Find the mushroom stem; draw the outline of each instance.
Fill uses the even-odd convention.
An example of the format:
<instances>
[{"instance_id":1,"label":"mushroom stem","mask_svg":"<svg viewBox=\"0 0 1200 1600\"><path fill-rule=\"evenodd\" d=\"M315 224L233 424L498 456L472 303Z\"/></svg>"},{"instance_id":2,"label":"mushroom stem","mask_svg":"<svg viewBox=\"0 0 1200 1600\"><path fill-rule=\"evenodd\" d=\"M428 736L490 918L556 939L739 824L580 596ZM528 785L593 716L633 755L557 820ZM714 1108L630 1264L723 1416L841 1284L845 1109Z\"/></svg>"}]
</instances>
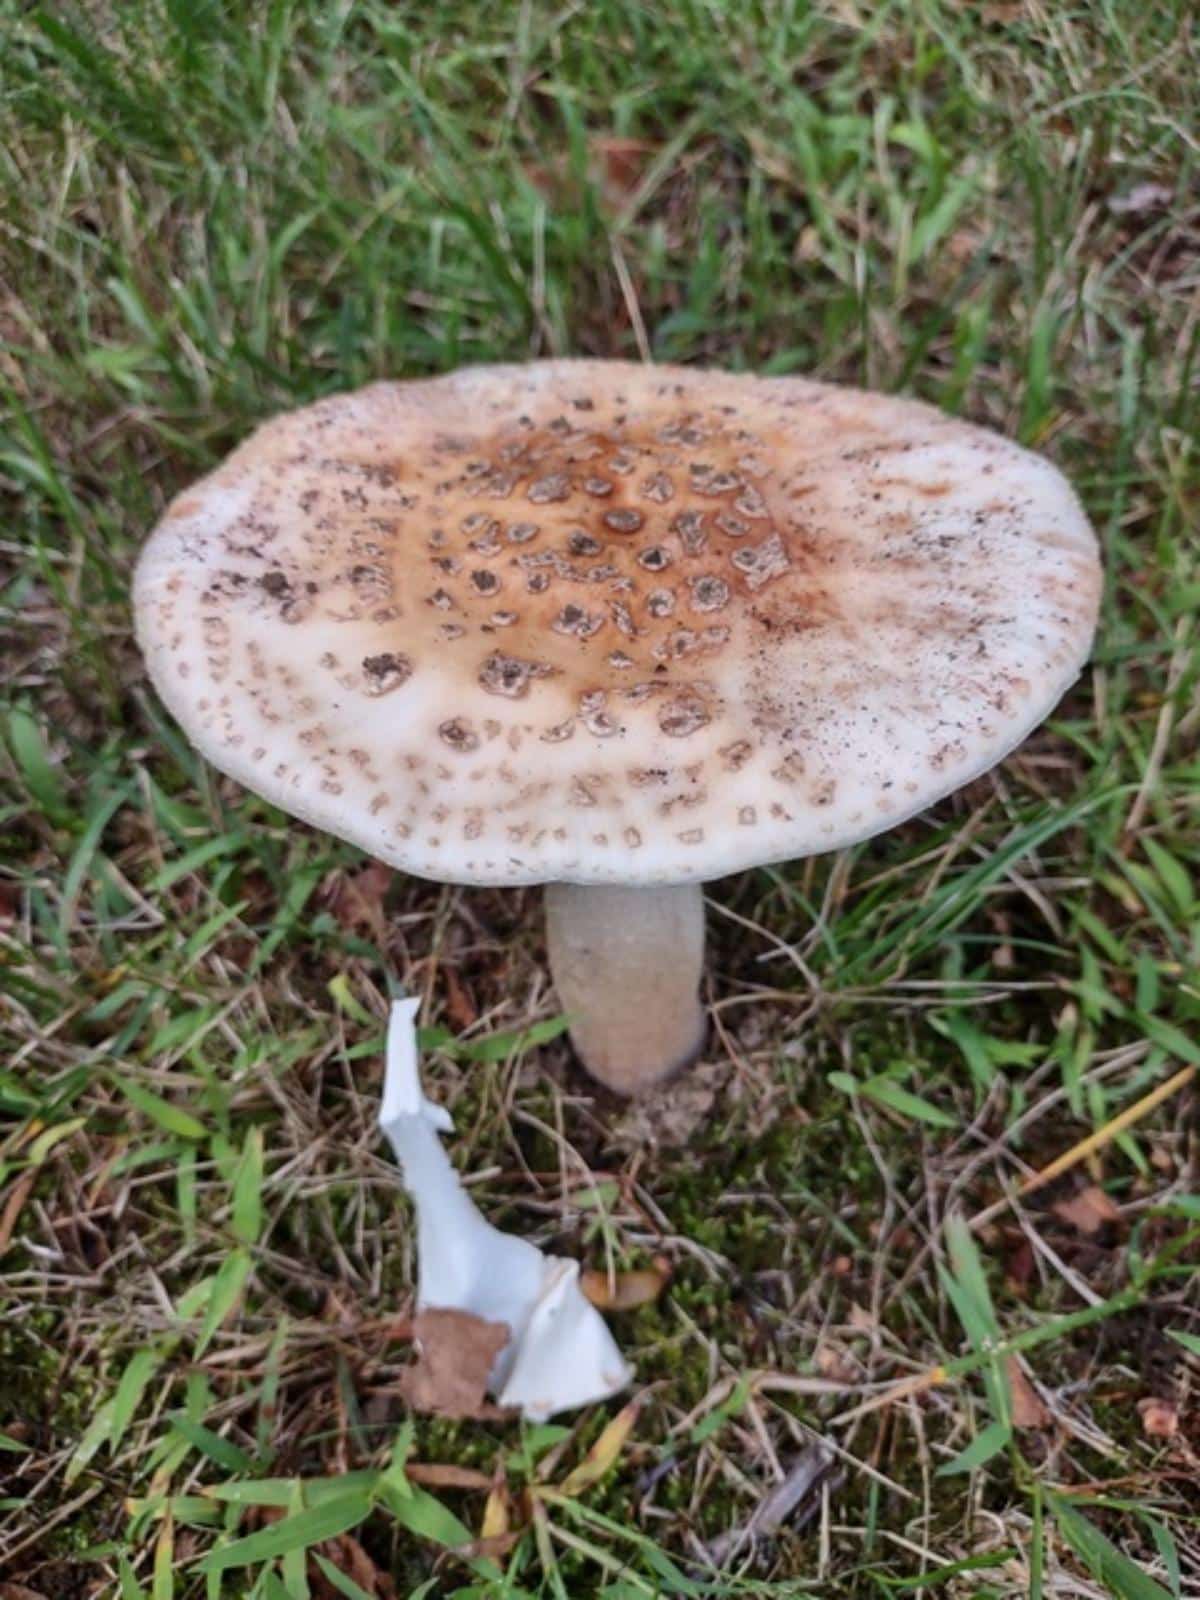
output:
<instances>
[{"instance_id":1,"label":"mushroom stem","mask_svg":"<svg viewBox=\"0 0 1200 1600\"><path fill-rule=\"evenodd\" d=\"M628 1095L650 1087L696 1060L705 1042L705 1020L698 993L704 950L703 892L697 884L657 887L593 886L551 883L545 893L549 961L559 1000L569 1017L572 1042L588 1071L609 1088Z\"/></svg>"}]
</instances>

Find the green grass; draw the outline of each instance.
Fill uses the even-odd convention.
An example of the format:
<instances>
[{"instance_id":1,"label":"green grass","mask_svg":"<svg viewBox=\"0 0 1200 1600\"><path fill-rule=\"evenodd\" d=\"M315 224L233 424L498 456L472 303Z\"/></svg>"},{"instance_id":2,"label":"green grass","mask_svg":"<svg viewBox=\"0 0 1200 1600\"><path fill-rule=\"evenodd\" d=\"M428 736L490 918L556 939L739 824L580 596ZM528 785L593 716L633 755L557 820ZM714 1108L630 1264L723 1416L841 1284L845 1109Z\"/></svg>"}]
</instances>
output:
<instances>
[{"instance_id":1,"label":"green grass","mask_svg":"<svg viewBox=\"0 0 1200 1600\"><path fill-rule=\"evenodd\" d=\"M110 7L0 3L0 1176L1 1180L0 1560L17 1596L145 1596L866 1594L1182 1596L1200 1593L1200 1172L1193 1083L1057 1186L964 1229L1032 1172L1200 1055L1198 666L1200 29L1185 1L982 5L596 0L584 6L123 0ZM215 776L190 751L148 689L131 637L127 584L138 546L169 497L274 410L368 380L502 357L637 356L815 375L917 394L1046 450L1075 481L1104 542L1109 581L1095 662L1052 721L1001 769L929 814L853 852L712 885L710 991L720 1025L708 1063L641 1117L594 1097L559 1040L527 1049L520 1031L554 1017L534 892L460 891L372 875L357 914L346 892L363 862ZM430 1089L455 1110L454 1152L494 1219L594 1265L671 1266L661 1299L615 1320L644 1403L609 1472L569 1494L556 1493L618 1408L594 1408L553 1431L408 1418L394 1392L414 1265L409 1215L374 1127L386 998L393 985L425 995ZM707 1557L817 1438L836 1448L836 1471L796 1519L713 1567ZM482 1528L487 1494L429 1479L433 1465L497 1476L516 1541L463 1560L443 1548ZM1116 1213L1090 1236L1054 1208L1087 1179ZM1012 1354L1042 1397L1039 1427L1013 1416ZM944 1365L945 1380L868 1410L888 1386Z\"/></svg>"}]
</instances>

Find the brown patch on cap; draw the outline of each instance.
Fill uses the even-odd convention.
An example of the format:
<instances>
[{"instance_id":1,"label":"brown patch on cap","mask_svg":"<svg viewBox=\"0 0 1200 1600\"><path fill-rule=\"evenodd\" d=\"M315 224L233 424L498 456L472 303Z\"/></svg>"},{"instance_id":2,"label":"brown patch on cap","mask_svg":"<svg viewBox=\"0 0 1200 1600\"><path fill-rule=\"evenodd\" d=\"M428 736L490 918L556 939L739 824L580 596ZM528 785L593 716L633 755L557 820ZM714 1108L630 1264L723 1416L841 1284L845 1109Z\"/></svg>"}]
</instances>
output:
<instances>
[{"instance_id":1,"label":"brown patch on cap","mask_svg":"<svg viewBox=\"0 0 1200 1600\"><path fill-rule=\"evenodd\" d=\"M412 676L413 666L410 658L398 652L387 651L376 655L363 658L362 669L367 693L376 696L382 695L402 686Z\"/></svg>"}]
</instances>

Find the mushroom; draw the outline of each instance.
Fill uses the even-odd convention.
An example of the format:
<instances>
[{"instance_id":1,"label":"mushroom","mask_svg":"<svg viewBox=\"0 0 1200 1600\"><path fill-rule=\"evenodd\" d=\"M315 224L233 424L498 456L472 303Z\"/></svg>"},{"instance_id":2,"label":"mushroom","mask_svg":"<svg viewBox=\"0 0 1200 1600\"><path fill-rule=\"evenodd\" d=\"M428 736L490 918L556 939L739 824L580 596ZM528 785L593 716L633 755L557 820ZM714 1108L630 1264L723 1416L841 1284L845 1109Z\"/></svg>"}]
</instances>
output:
<instances>
[{"instance_id":1,"label":"mushroom","mask_svg":"<svg viewBox=\"0 0 1200 1600\"><path fill-rule=\"evenodd\" d=\"M1000 436L915 402L806 381L594 360L471 368L430 380L376 384L274 419L171 505L141 554L134 590L139 636L156 687L195 745L218 767L290 812L414 874L465 884L545 884L550 965L580 1058L604 1084L632 1093L688 1063L702 1048L703 881L745 868L845 847L902 821L994 765L1046 716L1078 674L1093 635L1101 581L1095 537L1070 487L1051 465Z\"/></svg>"}]
</instances>

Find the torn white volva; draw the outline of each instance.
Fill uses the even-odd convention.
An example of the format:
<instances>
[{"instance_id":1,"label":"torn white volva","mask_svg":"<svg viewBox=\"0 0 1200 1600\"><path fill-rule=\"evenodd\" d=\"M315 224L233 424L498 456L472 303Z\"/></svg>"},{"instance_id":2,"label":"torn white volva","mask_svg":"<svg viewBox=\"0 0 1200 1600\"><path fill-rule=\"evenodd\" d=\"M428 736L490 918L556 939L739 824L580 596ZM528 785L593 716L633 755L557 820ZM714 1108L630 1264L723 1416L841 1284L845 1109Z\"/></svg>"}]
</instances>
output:
<instances>
[{"instance_id":1,"label":"torn white volva","mask_svg":"<svg viewBox=\"0 0 1200 1600\"><path fill-rule=\"evenodd\" d=\"M623 1388L633 1376L600 1315L580 1291L578 1262L545 1255L528 1241L503 1233L484 1219L466 1194L437 1135L453 1130L448 1112L423 1097L419 1074L415 1022L419 1000L409 999L393 1003L388 1033L385 1083L379 1122L395 1153L418 1213L418 1309L457 1309L508 1326L511 1335L490 1376L489 1390L500 1405L519 1407L526 1418L535 1421L606 1398Z\"/></svg>"}]
</instances>

